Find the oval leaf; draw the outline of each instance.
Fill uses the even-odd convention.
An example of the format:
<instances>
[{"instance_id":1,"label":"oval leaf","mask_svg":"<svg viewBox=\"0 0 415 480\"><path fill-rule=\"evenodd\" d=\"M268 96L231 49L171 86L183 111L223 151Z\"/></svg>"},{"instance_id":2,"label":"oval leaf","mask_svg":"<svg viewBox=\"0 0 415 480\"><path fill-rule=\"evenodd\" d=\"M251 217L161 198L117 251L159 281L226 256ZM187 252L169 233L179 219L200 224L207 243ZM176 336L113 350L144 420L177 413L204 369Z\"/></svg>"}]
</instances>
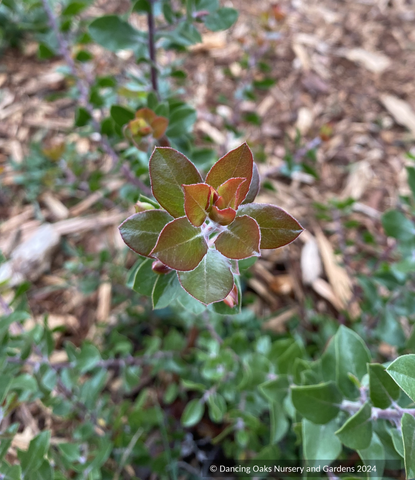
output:
<instances>
[{"instance_id":1,"label":"oval leaf","mask_svg":"<svg viewBox=\"0 0 415 480\"><path fill-rule=\"evenodd\" d=\"M228 180L232 178L241 178L246 179L246 182L242 185L239 193L241 202L244 200L249 190L252 177L253 165L253 156L251 151L247 144L245 143L239 147L229 152L215 163L207 174L206 183L207 183L216 189Z\"/></svg>"},{"instance_id":2,"label":"oval leaf","mask_svg":"<svg viewBox=\"0 0 415 480\"><path fill-rule=\"evenodd\" d=\"M402 418L402 434L404 450L404 458L405 462L406 478L415 478L415 458L414 454L415 450L415 418L411 415L405 412Z\"/></svg>"},{"instance_id":3,"label":"oval leaf","mask_svg":"<svg viewBox=\"0 0 415 480\"><path fill-rule=\"evenodd\" d=\"M190 224L186 217L181 217L167 224L161 232L156 245L151 253L153 255L170 268L181 271L189 271L195 269L199 264L207 252L208 247L200 228L197 228Z\"/></svg>"},{"instance_id":4,"label":"oval leaf","mask_svg":"<svg viewBox=\"0 0 415 480\"><path fill-rule=\"evenodd\" d=\"M259 192L260 188L260 178L257 165L254 162L253 167L253 172L251 182L248 193L245 199L242 203L245 204L252 203L255 199Z\"/></svg>"},{"instance_id":5,"label":"oval leaf","mask_svg":"<svg viewBox=\"0 0 415 480\"><path fill-rule=\"evenodd\" d=\"M410 354L406 355L403 355L399 357L393 362L388 366L387 371L389 374L404 392L415 402L415 354Z\"/></svg>"},{"instance_id":6,"label":"oval leaf","mask_svg":"<svg viewBox=\"0 0 415 480\"><path fill-rule=\"evenodd\" d=\"M150 210L135 214L126 219L119 227L120 232L123 239L127 246L137 253L144 256L150 256L150 253L156 244L160 233L167 223L172 221L174 219L167 212L160 210Z\"/></svg>"},{"instance_id":7,"label":"oval leaf","mask_svg":"<svg viewBox=\"0 0 415 480\"><path fill-rule=\"evenodd\" d=\"M152 293L152 297L153 309L162 309L167 307L177 296L181 290L180 285L178 281L176 272L172 272L164 275L159 275L154 284Z\"/></svg>"},{"instance_id":8,"label":"oval leaf","mask_svg":"<svg viewBox=\"0 0 415 480\"><path fill-rule=\"evenodd\" d=\"M114 52L121 50L135 49L140 42L143 41L143 35L128 23L116 15L107 15L95 19L89 26L89 33L93 40L107 49Z\"/></svg>"},{"instance_id":9,"label":"oval leaf","mask_svg":"<svg viewBox=\"0 0 415 480\"><path fill-rule=\"evenodd\" d=\"M259 227L256 221L250 217L245 215L246 216L237 217L232 224L228 226L227 230L220 234L216 240L215 245L217 250L227 257L229 258L238 260L254 256L260 256L260 252L259 248L261 237Z\"/></svg>"},{"instance_id":10,"label":"oval leaf","mask_svg":"<svg viewBox=\"0 0 415 480\"><path fill-rule=\"evenodd\" d=\"M371 420L371 406L366 402L357 413L350 417L336 433L341 442L348 447L355 450L360 450L368 448L371 442L373 432Z\"/></svg>"},{"instance_id":11,"label":"oval leaf","mask_svg":"<svg viewBox=\"0 0 415 480\"><path fill-rule=\"evenodd\" d=\"M385 409L389 407L394 400L398 400L400 393L399 387L386 371L385 367L380 364L368 364L370 398L374 406L380 408Z\"/></svg>"},{"instance_id":12,"label":"oval leaf","mask_svg":"<svg viewBox=\"0 0 415 480\"><path fill-rule=\"evenodd\" d=\"M208 252L197 267L193 271L187 272L178 272L178 278L183 288L191 295L205 305L224 300L232 289L234 283L232 274L230 270L229 263L219 252L209 248Z\"/></svg>"},{"instance_id":13,"label":"oval leaf","mask_svg":"<svg viewBox=\"0 0 415 480\"><path fill-rule=\"evenodd\" d=\"M181 418L181 422L184 427L190 427L196 425L201 419L203 415L204 411L204 405L201 401L197 399L192 399L186 406L184 410Z\"/></svg>"},{"instance_id":14,"label":"oval leaf","mask_svg":"<svg viewBox=\"0 0 415 480\"><path fill-rule=\"evenodd\" d=\"M237 212L237 216L244 215L248 215L254 219L259 225L261 232L261 248L266 249L272 249L284 246L292 242L300 235L303 230L302 226L290 215L282 209L273 205L252 203L240 206Z\"/></svg>"},{"instance_id":15,"label":"oval leaf","mask_svg":"<svg viewBox=\"0 0 415 480\"><path fill-rule=\"evenodd\" d=\"M210 194L211 192L211 188L208 184L198 183L200 184L186 185L182 186L184 193L184 206L186 215L188 219L194 226L199 227L202 225L207 215L206 211L209 205Z\"/></svg>"},{"instance_id":16,"label":"oval leaf","mask_svg":"<svg viewBox=\"0 0 415 480\"><path fill-rule=\"evenodd\" d=\"M292 395L292 402L299 413L312 422L316 424L324 424L329 422L337 416L340 410L338 406L341 402L342 396L337 387L333 382L329 382L321 384L306 386L296 386L291 389Z\"/></svg>"},{"instance_id":17,"label":"oval leaf","mask_svg":"<svg viewBox=\"0 0 415 480\"><path fill-rule=\"evenodd\" d=\"M182 185L201 183L202 181L200 174L191 161L175 149L168 147L156 147L151 156L149 163L149 168L152 191L154 196L157 200L173 217L177 218L185 215L184 204L184 194L182 189Z\"/></svg>"}]
</instances>

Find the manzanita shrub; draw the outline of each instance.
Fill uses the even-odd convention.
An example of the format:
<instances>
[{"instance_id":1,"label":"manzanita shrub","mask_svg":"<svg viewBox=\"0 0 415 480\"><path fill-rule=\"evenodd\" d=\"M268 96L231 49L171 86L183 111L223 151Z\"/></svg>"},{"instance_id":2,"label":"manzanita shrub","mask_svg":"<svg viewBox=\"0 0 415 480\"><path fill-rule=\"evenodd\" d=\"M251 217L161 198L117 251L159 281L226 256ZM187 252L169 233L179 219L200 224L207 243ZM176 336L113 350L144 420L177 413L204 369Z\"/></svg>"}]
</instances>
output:
<instances>
[{"instance_id":1,"label":"manzanita shrub","mask_svg":"<svg viewBox=\"0 0 415 480\"><path fill-rule=\"evenodd\" d=\"M142 202L137 205L138 212L121 223L120 230L124 242L134 251L140 255L153 259L152 270L160 275L167 276L168 282L175 281L176 276L185 291L204 305L223 301L231 308L238 304L238 289L234 276L239 274L239 261L260 255L260 249L275 249L288 244L297 238L303 229L296 219L277 206L253 203L259 189L259 176L250 148L245 144L227 153L214 164L204 180L194 164L177 150L167 147L154 148L149 164L152 193L159 204ZM162 278L154 282L153 303L157 300L159 282L165 284L166 280Z\"/></svg>"}]
</instances>

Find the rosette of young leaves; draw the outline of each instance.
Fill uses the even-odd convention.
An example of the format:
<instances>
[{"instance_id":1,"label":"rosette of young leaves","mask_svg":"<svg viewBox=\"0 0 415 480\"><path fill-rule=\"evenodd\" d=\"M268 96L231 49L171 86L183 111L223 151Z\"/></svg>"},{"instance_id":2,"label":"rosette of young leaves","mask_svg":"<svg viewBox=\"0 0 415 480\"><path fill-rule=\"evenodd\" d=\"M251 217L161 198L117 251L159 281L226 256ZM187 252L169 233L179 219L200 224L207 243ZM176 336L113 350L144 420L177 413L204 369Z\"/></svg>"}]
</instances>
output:
<instances>
[{"instance_id":1,"label":"rosette of young leaves","mask_svg":"<svg viewBox=\"0 0 415 480\"><path fill-rule=\"evenodd\" d=\"M167 129L169 121L166 117L158 116L154 111L149 108L141 108L135 113L135 118L125 125L124 132L127 138L131 139L138 148L143 151L147 151L149 147L152 138L157 140L163 137Z\"/></svg>"},{"instance_id":2,"label":"rosette of young leaves","mask_svg":"<svg viewBox=\"0 0 415 480\"><path fill-rule=\"evenodd\" d=\"M260 255L260 248L278 248L295 240L302 231L301 225L291 216L279 207L252 203L259 191L259 177L249 145L245 144L227 153L214 164L204 180L192 162L179 152L169 147L156 147L150 159L149 168L152 192L157 202L153 207L147 203L140 204L143 210L127 219L120 227L122 238L129 247L137 253L154 259L153 271L160 274L169 274L167 282L154 281L153 305L166 305L164 300L159 303L158 298L163 298L160 285L173 291L179 283L186 292L204 305L224 301L224 313L238 305L240 296L234 275L239 272L235 265L239 261ZM176 270L177 274L172 274L171 270Z\"/></svg>"}]
</instances>

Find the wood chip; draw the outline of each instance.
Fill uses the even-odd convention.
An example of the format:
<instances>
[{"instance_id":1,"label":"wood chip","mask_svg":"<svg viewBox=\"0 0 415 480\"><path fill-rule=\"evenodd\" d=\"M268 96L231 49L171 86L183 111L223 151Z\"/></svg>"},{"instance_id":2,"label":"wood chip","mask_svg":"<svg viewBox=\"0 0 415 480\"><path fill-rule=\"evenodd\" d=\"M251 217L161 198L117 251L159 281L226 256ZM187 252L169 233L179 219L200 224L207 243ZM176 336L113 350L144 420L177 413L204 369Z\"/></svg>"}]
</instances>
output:
<instances>
[{"instance_id":1,"label":"wood chip","mask_svg":"<svg viewBox=\"0 0 415 480\"><path fill-rule=\"evenodd\" d=\"M270 330L276 333L284 333L286 330L286 324L292 317L298 313L298 307L293 307L270 319L261 325L262 330Z\"/></svg>"},{"instance_id":2,"label":"wood chip","mask_svg":"<svg viewBox=\"0 0 415 480\"><path fill-rule=\"evenodd\" d=\"M226 136L219 130L206 121L204 120L200 120L196 125L196 129L204 133L210 137L216 144L220 145L224 145L226 141Z\"/></svg>"},{"instance_id":3,"label":"wood chip","mask_svg":"<svg viewBox=\"0 0 415 480\"><path fill-rule=\"evenodd\" d=\"M334 303L330 300L332 304L336 303L336 308L341 307L339 309L346 308L352 297L352 286L351 281L346 271L338 262L334 254L333 248L330 243L324 235L320 228L316 227L315 232L316 237L326 274L333 291L336 300Z\"/></svg>"},{"instance_id":4,"label":"wood chip","mask_svg":"<svg viewBox=\"0 0 415 480\"><path fill-rule=\"evenodd\" d=\"M310 234L309 237L310 237L303 247L301 253L301 270L303 283L306 285L311 285L315 280L321 276L322 272L322 264L316 239Z\"/></svg>"},{"instance_id":5,"label":"wood chip","mask_svg":"<svg viewBox=\"0 0 415 480\"><path fill-rule=\"evenodd\" d=\"M41 200L44 202L54 218L58 220L62 220L68 218L69 214L69 210L59 199L50 192L46 192L41 196Z\"/></svg>"},{"instance_id":6,"label":"wood chip","mask_svg":"<svg viewBox=\"0 0 415 480\"><path fill-rule=\"evenodd\" d=\"M405 101L399 98L392 95L385 94L380 97L381 101L385 107L393 117L398 124L404 126L415 136L415 113L411 106Z\"/></svg>"},{"instance_id":7,"label":"wood chip","mask_svg":"<svg viewBox=\"0 0 415 480\"><path fill-rule=\"evenodd\" d=\"M374 73L380 73L387 69L391 64L391 60L385 55L383 53L370 51L360 48L354 48L340 53L351 61L355 62L361 65L368 70Z\"/></svg>"},{"instance_id":8,"label":"wood chip","mask_svg":"<svg viewBox=\"0 0 415 480\"><path fill-rule=\"evenodd\" d=\"M124 212L121 213L117 211L112 211L108 213L100 215L92 215L84 217L64 220L57 222L53 224L55 231L61 235L65 235L83 232L98 229L119 223L120 223L130 215Z\"/></svg>"}]
</instances>

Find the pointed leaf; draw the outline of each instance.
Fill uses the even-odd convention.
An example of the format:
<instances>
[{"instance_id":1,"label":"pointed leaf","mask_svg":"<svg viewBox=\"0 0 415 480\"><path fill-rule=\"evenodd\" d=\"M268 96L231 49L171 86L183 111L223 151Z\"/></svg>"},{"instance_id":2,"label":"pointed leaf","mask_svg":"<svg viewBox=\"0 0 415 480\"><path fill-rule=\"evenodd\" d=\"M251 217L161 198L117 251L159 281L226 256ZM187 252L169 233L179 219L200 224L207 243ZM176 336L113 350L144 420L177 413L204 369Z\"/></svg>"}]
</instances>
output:
<instances>
[{"instance_id":1,"label":"pointed leaf","mask_svg":"<svg viewBox=\"0 0 415 480\"><path fill-rule=\"evenodd\" d=\"M215 242L216 249L228 258L239 260L253 256L260 256L260 252L259 247L261 239L259 227L255 220L250 217L245 215L236 218L232 224L228 226L227 230L219 235Z\"/></svg>"},{"instance_id":2,"label":"pointed leaf","mask_svg":"<svg viewBox=\"0 0 415 480\"><path fill-rule=\"evenodd\" d=\"M259 192L260 188L260 178L257 165L254 162L253 167L253 172L251 182L248 193L245 199L242 203L245 204L252 203L255 199Z\"/></svg>"},{"instance_id":3,"label":"pointed leaf","mask_svg":"<svg viewBox=\"0 0 415 480\"><path fill-rule=\"evenodd\" d=\"M415 354L409 354L407 355L403 355L399 357L393 362L389 365L386 371L394 380L405 393L415 402Z\"/></svg>"},{"instance_id":4,"label":"pointed leaf","mask_svg":"<svg viewBox=\"0 0 415 480\"><path fill-rule=\"evenodd\" d=\"M197 267L193 270L189 272L178 272L179 281L184 289L191 295L202 303L206 305L216 302L222 301L231 291L234 283L232 274L230 270L229 262L217 251L209 248L208 252Z\"/></svg>"},{"instance_id":5,"label":"pointed leaf","mask_svg":"<svg viewBox=\"0 0 415 480\"><path fill-rule=\"evenodd\" d=\"M204 403L197 399L192 399L186 406L184 410L181 418L181 422L184 427L190 427L195 425L200 422L204 413Z\"/></svg>"},{"instance_id":6,"label":"pointed leaf","mask_svg":"<svg viewBox=\"0 0 415 480\"><path fill-rule=\"evenodd\" d=\"M160 210L150 210L135 214L126 219L120 226L119 229L124 242L134 251L139 254L145 256L149 256L151 251L155 246L160 233L167 223L172 221L173 218L167 212Z\"/></svg>"},{"instance_id":7,"label":"pointed leaf","mask_svg":"<svg viewBox=\"0 0 415 480\"><path fill-rule=\"evenodd\" d=\"M251 203L249 204L240 206L237 212L237 216L244 215L248 215L257 221L261 231L261 248L268 249L278 248L286 245L292 242L300 235L303 230L302 226L290 215L282 209L273 205Z\"/></svg>"},{"instance_id":8,"label":"pointed leaf","mask_svg":"<svg viewBox=\"0 0 415 480\"><path fill-rule=\"evenodd\" d=\"M194 165L182 154L173 148L167 147L158 147L154 149L149 162L149 170L150 174L152 191L154 196L160 204L164 208L175 218L185 216L184 203L184 194L182 188L182 184L194 184L202 182L200 174Z\"/></svg>"},{"instance_id":9,"label":"pointed leaf","mask_svg":"<svg viewBox=\"0 0 415 480\"><path fill-rule=\"evenodd\" d=\"M233 222L236 216L236 211L232 208L225 208L221 210L213 204L209 213L209 218L213 221L219 224L219 225L226 226Z\"/></svg>"},{"instance_id":10,"label":"pointed leaf","mask_svg":"<svg viewBox=\"0 0 415 480\"><path fill-rule=\"evenodd\" d=\"M231 178L243 178L247 180L242 186L240 192L240 200L243 201L248 193L252 177L253 165L253 158L251 150L245 142L239 147L229 152L215 163L207 174L206 183L207 183L216 189L221 185Z\"/></svg>"},{"instance_id":11,"label":"pointed leaf","mask_svg":"<svg viewBox=\"0 0 415 480\"><path fill-rule=\"evenodd\" d=\"M393 400L398 400L400 393L399 387L386 371L385 367L380 364L368 364L370 394L370 397L372 402L375 407L385 409L389 407Z\"/></svg>"},{"instance_id":12,"label":"pointed leaf","mask_svg":"<svg viewBox=\"0 0 415 480\"><path fill-rule=\"evenodd\" d=\"M302 425L304 457L311 466L315 466L322 465L323 461L325 465L337 459L342 450L342 446L340 440L336 437L335 432L337 428L336 422L332 421L324 425L317 425L303 418Z\"/></svg>"},{"instance_id":13,"label":"pointed leaf","mask_svg":"<svg viewBox=\"0 0 415 480\"><path fill-rule=\"evenodd\" d=\"M354 398L357 391L356 387L350 379L350 373L360 381L367 372L366 364L370 362L371 357L370 353L361 337L353 331L342 325L338 330L334 338L335 346L336 382L343 393L350 398Z\"/></svg>"},{"instance_id":14,"label":"pointed leaf","mask_svg":"<svg viewBox=\"0 0 415 480\"><path fill-rule=\"evenodd\" d=\"M142 295L149 296L151 295L153 290L154 284L158 277L158 275L153 271L152 266L153 260L148 258L142 262L135 273L134 278L132 289Z\"/></svg>"},{"instance_id":15,"label":"pointed leaf","mask_svg":"<svg viewBox=\"0 0 415 480\"><path fill-rule=\"evenodd\" d=\"M414 456L415 448L415 418L411 415L405 412L402 418L402 434L404 450L404 458L405 464L406 478L415 478L415 454Z\"/></svg>"},{"instance_id":16,"label":"pointed leaf","mask_svg":"<svg viewBox=\"0 0 415 480\"><path fill-rule=\"evenodd\" d=\"M372 478L379 480L383 479L383 473L385 465L385 450L383 445L377 434L373 432L371 443L368 448L361 450L357 450L360 457L367 466L372 467L372 470L368 472L367 477ZM376 467L376 472L373 468L374 464Z\"/></svg>"},{"instance_id":17,"label":"pointed leaf","mask_svg":"<svg viewBox=\"0 0 415 480\"><path fill-rule=\"evenodd\" d=\"M159 309L166 308L176 297L180 292L181 288L177 278L176 272L172 272L165 275L159 275L154 284L152 295L153 309Z\"/></svg>"},{"instance_id":18,"label":"pointed leaf","mask_svg":"<svg viewBox=\"0 0 415 480\"><path fill-rule=\"evenodd\" d=\"M371 408L367 401L358 412L348 419L336 433L343 444L352 449L357 450L366 449L371 444L372 435Z\"/></svg>"},{"instance_id":19,"label":"pointed leaf","mask_svg":"<svg viewBox=\"0 0 415 480\"><path fill-rule=\"evenodd\" d=\"M306 386L298 386L291 389L293 403L298 412L307 419L316 424L324 424L329 422L337 416L339 412L339 405L342 400L342 396L337 387L333 382L328 382L322 384Z\"/></svg>"},{"instance_id":20,"label":"pointed leaf","mask_svg":"<svg viewBox=\"0 0 415 480\"><path fill-rule=\"evenodd\" d=\"M186 217L181 217L167 224L161 232L156 245L151 254L158 258L161 262L173 269L181 271L190 271L197 267L207 252L208 247L200 228L197 228L190 224Z\"/></svg>"},{"instance_id":21,"label":"pointed leaf","mask_svg":"<svg viewBox=\"0 0 415 480\"><path fill-rule=\"evenodd\" d=\"M246 179L242 178L231 178L218 187L217 191L220 196L215 204L219 209L223 209L228 207L235 208L241 203L239 198L240 196L240 190L243 183L246 183Z\"/></svg>"},{"instance_id":22,"label":"pointed leaf","mask_svg":"<svg viewBox=\"0 0 415 480\"><path fill-rule=\"evenodd\" d=\"M210 194L211 192L211 188L208 184L198 183L200 184L186 185L182 186L184 193L184 206L187 218L194 226L199 227L202 225L207 215L206 211L209 205Z\"/></svg>"}]
</instances>

